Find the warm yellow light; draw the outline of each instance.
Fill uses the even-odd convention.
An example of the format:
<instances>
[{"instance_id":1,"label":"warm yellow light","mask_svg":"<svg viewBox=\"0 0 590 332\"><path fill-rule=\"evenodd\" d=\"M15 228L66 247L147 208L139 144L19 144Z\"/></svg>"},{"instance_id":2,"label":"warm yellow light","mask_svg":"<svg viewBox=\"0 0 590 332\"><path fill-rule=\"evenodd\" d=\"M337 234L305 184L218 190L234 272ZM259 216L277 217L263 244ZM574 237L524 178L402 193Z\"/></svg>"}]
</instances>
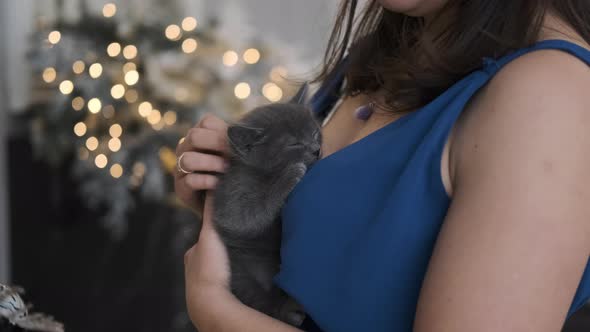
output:
<instances>
[{"instance_id":1,"label":"warm yellow light","mask_svg":"<svg viewBox=\"0 0 590 332\"><path fill-rule=\"evenodd\" d=\"M133 103L137 101L138 99L138 95L137 91L133 89L130 89L125 92L125 98L128 103Z\"/></svg>"},{"instance_id":2,"label":"warm yellow light","mask_svg":"<svg viewBox=\"0 0 590 332\"><path fill-rule=\"evenodd\" d=\"M186 88L182 87L180 87L175 90L175 99L180 102L183 102L187 100L189 96L189 94Z\"/></svg>"},{"instance_id":3,"label":"warm yellow light","mask_svg":"<svg viewBox=\"0 0 590 332\"><path fill-rule=\"evenodd\" d=\"M138 109L139 114L143 117L147 117L152 112L153 108L151 103L146 101L139 104Z\"/></svg>"},{"instance_id":4,"label":"warm yellow light","mask_svg":"<svg viewBox=\"0 0 590 332\"><path fill-rule=\"evenodd\" d=\"M113 138L117 138L121 136L123 130L121 125L117 124L112 124L109 129L109 133Z\"/></svg>"},{"instance_id":5,"label":"warm yellow light","mask_svg":"<svg viewBox=\"0 0 590 332\"><path fill-rule=\"evenodd\" d=\"M88 101L87 106L90 112L95 114L99 112L101 112L100 111L102 107L101 101L97 98L93 98Z\"/></svg>"},{"instance_id":6,"label":"warm yellow light","mask_svg":"<svg viewBox=\"0 0 590 332\"><path fill-rule=\"evenodd\" d=\"M86 140L86 148L87 146L88 150L93 151L97 149L99 144L98 140L96 137L92 136Z\"/></svg>"},{"instance_id":7,"label":"warm yellow light","mask_svg":"<svg viewBox=\"0 0 590 332\"><path fill-rule=\"evenodd\" d=\"M60 83L59 88L60 92L65 95L72 93L74 86L71 80L65 80Z\"/></svg>"},{"instance_id":8,"label":"warm yellow light","mask_svg":"<svg viewBox=\"0 0 590 332\"><path fill-rule=\"evenodd\" d=\"M79 111L83 109L85 104L85 102L83 98L79 96L77 97L75 97L72 101L72 108L77 111Z\"/></svg>"},{"instance_id":9,"label":"warm yellow light","mask_svg":"<svg viewBox=\"0 0 590 332\"><path fill-rule=\"evenodd\" d=\"M123 65L123 73L126 73L133 70L137 70L137 67L135 63L131 62L128 62Z\"/></svg>"},{"instance_id":10,"label":"warm yellow light","mask_svg":"<svg viewBox=\"0 0 590 332\"><path fill-rule=\"evenodd\" d=\"M47 67L49 68L45 68L42 75L43 79L46 83L50 83L54 81L55 80L57 75L56 70L52 67Z\"/></svg>"},{"instance_id":11,"label":"warm yellow light","mask_svg":"<svg viewBox=\"0 0 590 332\"><path fill-rule=\"evenodd\" d=\"M111 105L105 105L102 110L102 115L103 113L104 118L109 119L113 117L115 113L115 110L113 106Z\"/></svg>"},{"instance_id":12,"label":"warm yellow light","mask_svg":"<svg viewBox=\"0 0 590 332\"><path fill-rule=\"evenodd\" d=\"M125 83L130 86L134 85L138 82L139 78L139 74L136 70L132 70L128 72L127 72L124 77Z\"/></svg>"},{"instance_id":13,"label":"warm yellow light","mask_svg":"<svg viewBox=\"0 0 590 332\"><path fill-rule=\"evenodd\" d=\"M102 9L103 16L108 18L112 17L116 14L117 8L115 4L111 3L108 3L103 6L103 11Z\"/></svg>"},{"instance_id":14,"label":"warm yellow light","mask_svg":"<svg viewBox=\"0 0 590 332\"><path fill-rule=\"evenodd\" d=\"M183 20L181 25L183 30L187 31L191 31L195 29L197 26L197 20L193 17L185 17Z\"/></svg>"},{"instance_id":15,"label":"warm yellow light","mask_svg":"<svg viewBox=\"0 0 590 332\"><path fill-rule=\"evenodd\" d=\"M187 38L187 39L183 41L182 45L182 49L184 53L192 53L197 49L198 45L197 41L195 39L191 38Z\"/></svg>"},{"instance_id":16,"label":"warm yellow light","mask_svg":"<svg viewBox=\"0 0 590 332\"><path fill-rule=\"evenodd\" d=\"M125 92L125 87L121 84L115 84L111 89L111 96L115 99L120 99L124 96Z\"/></svg>"},{"instance_id":17,"label":"warm yellow light","mask_svg":"<svg viewBox=\"0 0 590 332\"><path fill-rule=\"evenodd\" d=\"M87 131L87 127L85 123L83 122L78 122L74 127L74 132L77 136L81 137L85 135Z\"/></svg>"},{"instance_id":18,"label":"warm yellow light","mask_svg":"<svg viewBox=\"0 0 590 332\"><path fill-rule=\"evenodd\" d=\"M138 51L135 45L128 45L123 48L123 56L127 59L129 60L135 58L137 55Z\"/></svg>"},{"instance_id":19,"label":"warm yellow light","mask_svg":"<svg viewBox=\"0 0 590 332\"><path fill-rule=\"evenodd\" d=\"M91 77L96 79L102 75L103 69L102 65L99 63L93 63L89 68L89 73Z\"/></svg>"},{"instance_id":20,"label":"warm yellow light","mask_svg":"<svg viewBox=\"0 0 590 332\"><path fill-rule=\"evenodd\" d=\"M114 137L109 140L108 145L109 149L113 152L116 152L120 150L121 146L121 140L118 138Z\"/></svg>"},{"instance_id":21,"label":"warm yellow light","mask_svg":"<svg viewBox=\"0 0 590 332\"><path fill-rule=\"evenodd\" d=\"M96 156L95 161L95 165L99 168L104 168L107 166L108 162L108 158L104 154L100 154Z\"/></svg>"},{"instance_id":22,"label":"warm yellow light","mask_svg":"<svg viewBox=\"0 0 590 332\"><path fill-rule=\"evenodd\" d=\"M281 66L277 66L272 69L269 76L271 80L275 81L275 82L284 80L287 75L287 70L286 68Z\"/></svg>"},{"instance_id":23,"label":"warm yellow light","mask_svg":"<svg viewBox=\"0 0 590 332\"><path fill-rule=\"evenodd\" d=\"M244 99L248 97L250 95L251 91L251 89L248 83L242 82L236 85L234 89L235 96L240 99Z\"/></svg>"},{"instance_id":24,"label":"warm yellow light","mask_svg":"<svg viewBox=\"0 0 590 332\"><path fill-rule=\"evenodd\" d=\"M115 57L119 55L121 51L121 46L119 43L115 42L112 43L107 46L107 52L110 57Z\"/></svg>"},{"instance_id":25,"label":"warm yellow light","mask_svg":"<svg viewBox=\"0 0 590 332\"><path fill-rule=\"evenodd\" d=\"M123 174L123 169L121 165L117 163L116 163L112 165L110 169L110 173L113 178L120 178Z\"/></svg>"},{"instance_id":26,"label":"warm yellow light","mask_svg":"<svg viewBox=\"0 0 590 332\"><path fill-rule=\"evenodd\" d=\"M182 32L179 26L174 24L170 25L165 29L165 35L168 39L173 40L177 40L181 38Z\"/></svg>"},{"instance_id":27,"label":"warm yellow light","mask_svg":"<svg viewBox=\"0 0 590 332\"><path fill-rule=\"evenodd\" d=\"M175 122L176 124L177 116L176 112L172 111L168 111L164 113L163 117L165 124L169 125L173 125Z\"/></svg>"},{"instance_id":28,"label":"warm yellow light","mask_svg":"<svg viewBox=\"0 0 590 332\"><path fill-rule=\"evenodd\" d=\"M48 36L48 40L50 43L55 45L55 44L59 43L59 42L61 38L61 33L58 31L51 31Z\"/></svg>"},{"instance_id":29,"label":"warm yellow light","mask_svg":"<svg viewBox=\"0 0 590 332\"><path fill-rule=\"evenodd\" d=\"M253 48L249 48L251 49L248 49L244 52L243 57L244 61L249 64L253 64L257 63L260 59L260 53L257 49Z\"/></svg>"},{"instance_id":30,"label":"warm yellow light","mask_svg":"<svg viewBox=\"0 0 590 332\"><path fill-rule=\"evenodd\" d=\"M283 96L283 92L281 88L274 83L270 82L264 85L262 89L263 94L269 101L273 102L277 102L281 100Z\"/></svg>"},{"instance_id":31,"label":"warm yellow light","mask_svg":"<svg viewBox=\"0 0 590 332\"><path fill-rule=\"evenodd\" d=\"M227 66L234 66L238 61L238 54L234 51L226 51L223 55L222 60L224 65Z\"/></svg>"},{"instance_id":32,"label":"warm yellow light","mask_svg":"<svg viewBox=\"0 0 590 332\"><path fill-rule=\"evenodd\" d=\"M74 62L72 68L74 73L76 74L80 74L84 72L85 66L84 62L80 60Z\"/></svg>"},{"instance_id":33,"label":"warm yellow light","mask_svg":"<svg viewBox=\"0 0 590 332\"><path fill-rule=\"evenodd\" d=\"M150 124L154 125L158 123L161 119L161 113L158 111L160 110L152 110L148 116L147 115L147 120Z\"/></svg>"}]
</instances>

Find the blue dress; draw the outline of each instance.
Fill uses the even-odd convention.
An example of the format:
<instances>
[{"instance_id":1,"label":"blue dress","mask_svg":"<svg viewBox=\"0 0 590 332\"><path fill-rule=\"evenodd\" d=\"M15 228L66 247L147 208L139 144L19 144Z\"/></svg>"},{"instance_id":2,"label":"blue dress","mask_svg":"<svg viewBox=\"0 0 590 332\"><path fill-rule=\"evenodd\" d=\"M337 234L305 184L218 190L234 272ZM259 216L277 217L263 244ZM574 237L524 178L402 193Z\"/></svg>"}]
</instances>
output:
<instances>
[{"instance_id":1,"label":"blue dress","mask_svg":"<svg viewBox=\"0 0 590 332\"><path fill-rule=\"evenodd\" d=\"M396 332L412 331L417 302L421 286L437 236L451 200L446 193L440 175L441 156L446 139L454 123L470 98L483 86L507 63L525 53L542 49L558 49L572 54L590 65L590 51L564 40L550 40L539 42L530 47L517 50L498 59L485 58L481 68L467 75L431 102L417 111L410 113L315 163L291 193L282 210L283 229L281 270L275 278L275 283L302 304L309 316L302 327L308 331L343 332L347 331ZM343 77L341 68L335 78L327 81L311 100L311 106L321 119L338 98L337 93ZM586 268L570 308L568 316L581 307L590 297L590 263Z\"/></svg>"}]
</instances>

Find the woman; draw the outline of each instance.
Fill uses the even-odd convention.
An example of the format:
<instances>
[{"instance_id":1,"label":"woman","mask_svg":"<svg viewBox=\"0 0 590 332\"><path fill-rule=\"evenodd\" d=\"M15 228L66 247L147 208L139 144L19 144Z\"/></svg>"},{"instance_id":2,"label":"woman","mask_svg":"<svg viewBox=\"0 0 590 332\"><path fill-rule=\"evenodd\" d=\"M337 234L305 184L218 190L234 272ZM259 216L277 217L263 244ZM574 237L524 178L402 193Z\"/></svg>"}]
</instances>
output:
<instances>
[{"instance_id":1,"label":"woman","mask_svg":"<svg viewBox=\"0 0 590 332\"><path fill-rule=\"evenodd\" d=\"M378 0L368 3L355 30L351 30L357 0L344 0L319 78L323 85L309 103L324 121L322 159L313 166L291 194L283 210L282 266L275 282L303 305L308 316L301 328L310 331L560 331L565 319L590 298L590 111L590 3L583 0L492 1L484 0ZM204 225L197 244L185 255L187 304L190 317L200 331L294 331L298 330L241 305L228 291L227 257L211 225L211 198L204 203ZM224 172L226 123L213 116L204 117L178 148L182 169L194 173L176 176L177 193L185 201L200 210L194 191L214 189L217 178L200 172Z\"/></svg>"}]
</instances>

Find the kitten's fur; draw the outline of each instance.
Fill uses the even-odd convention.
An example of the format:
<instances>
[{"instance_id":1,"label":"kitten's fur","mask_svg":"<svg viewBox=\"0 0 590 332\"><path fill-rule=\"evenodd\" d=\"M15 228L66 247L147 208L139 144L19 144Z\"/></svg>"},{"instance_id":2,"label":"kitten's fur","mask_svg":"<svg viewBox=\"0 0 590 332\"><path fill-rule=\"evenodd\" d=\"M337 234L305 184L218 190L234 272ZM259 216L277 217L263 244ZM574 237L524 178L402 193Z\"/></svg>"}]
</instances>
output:
<instances>
[{"instance_id":1,"label":"kitten's fur","mask_svg":"<svg viewBox=\"0 0 590 332\"><path fill-rule=\"evenodd\" d=\"M298 304L272 283L273 276L278 273L280 265L280 250L281 232L280 211L288 195L305 173L308 167L319 158L321 142L320 126L310 111L299 104L273 104L257 108L250 112L238 123L228 128L228 138L231 150L230 166L221 177L215 192L214 209L214 224L228 251L231 273L231 289L239 300L251 307L290 324L297 326L302 322L304 315Z\"/></svg>"}]
</instances>

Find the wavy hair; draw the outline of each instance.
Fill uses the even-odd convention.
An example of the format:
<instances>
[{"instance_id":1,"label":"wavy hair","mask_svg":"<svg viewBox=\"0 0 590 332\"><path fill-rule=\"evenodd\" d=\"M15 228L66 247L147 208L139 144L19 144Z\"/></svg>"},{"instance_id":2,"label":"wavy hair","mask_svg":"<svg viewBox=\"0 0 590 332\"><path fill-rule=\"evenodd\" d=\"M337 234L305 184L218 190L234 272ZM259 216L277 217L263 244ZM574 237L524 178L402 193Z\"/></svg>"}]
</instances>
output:
<instances>
[{"instance_id":1,"label":"wavy hair","mask_svg":"<svg viewBox=\"0 0 590 332\"><path fill-rule=\"evenodd\" d=\"M436 15L427 22L421 17L413 17L385 10L376 0L370 0L357 16L358 0L342 0L324 57L323 66L314 81L320 82L330 78L337 64L347 58L345 94L352 96L361 93L370 93L380 89L384 90L387 104L396 112L408 112L423 106L435 98L467 74L481 66L483 57L497 58L515 49L530 46L538 38L546 12L550 11L569 24L590 44L590 1L584 0L450 0Z\"/></svg>"}]
</instances>

